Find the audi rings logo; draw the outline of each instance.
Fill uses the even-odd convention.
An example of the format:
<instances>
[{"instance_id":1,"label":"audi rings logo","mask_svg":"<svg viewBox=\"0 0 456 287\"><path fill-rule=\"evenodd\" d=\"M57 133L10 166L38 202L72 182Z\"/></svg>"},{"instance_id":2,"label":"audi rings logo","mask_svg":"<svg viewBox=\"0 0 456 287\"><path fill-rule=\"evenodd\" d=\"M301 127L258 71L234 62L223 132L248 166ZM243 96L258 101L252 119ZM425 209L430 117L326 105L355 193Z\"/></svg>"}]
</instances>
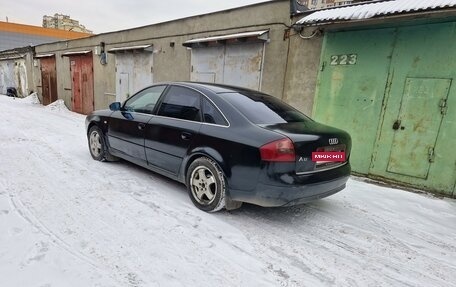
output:
<instances>
[{"instance_id":1,"label":"audi rings logo","mask_svg":"<svg viewBox=\"0 0 456 287\"><path fill-rule=\"evenodd\" d=\"M330 138L329 140L329 144L332 145L334 145L339 143L338 138Z\"/></svg>"}]
</instances>

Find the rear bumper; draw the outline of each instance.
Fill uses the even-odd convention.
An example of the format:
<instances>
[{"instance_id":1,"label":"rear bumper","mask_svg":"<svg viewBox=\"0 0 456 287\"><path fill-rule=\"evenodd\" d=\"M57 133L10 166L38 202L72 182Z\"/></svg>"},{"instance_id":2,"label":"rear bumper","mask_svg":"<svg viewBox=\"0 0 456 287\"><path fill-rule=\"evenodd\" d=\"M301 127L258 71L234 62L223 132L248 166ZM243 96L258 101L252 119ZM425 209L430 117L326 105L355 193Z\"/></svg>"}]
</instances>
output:
<instances>
[{"instance_id":1,"label":"rear bumper","mask_svg":"<svg viewBox=\"0 0 456 287\"><path fill-rule=\"evenodd\" d=\"M230 190L230 195L233 200L245 202L265 207L291 206L317 200L334 194L344 189L348 180L350 173L350 165L348 164L339 168L329 171L308 175L295 175L289 178L285 182L282 177L264 180L260 180L255 189L251 191Z\"/></svg>"}]
</instances>

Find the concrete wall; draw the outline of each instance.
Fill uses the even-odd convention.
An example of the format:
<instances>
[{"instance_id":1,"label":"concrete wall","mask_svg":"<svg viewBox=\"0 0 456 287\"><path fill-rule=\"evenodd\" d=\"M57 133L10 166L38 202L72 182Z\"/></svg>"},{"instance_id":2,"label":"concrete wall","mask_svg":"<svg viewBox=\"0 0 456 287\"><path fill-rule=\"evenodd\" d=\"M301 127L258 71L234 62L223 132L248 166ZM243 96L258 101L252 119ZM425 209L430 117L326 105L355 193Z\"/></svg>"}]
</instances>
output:
<instances>
[{"instance_id":1,"label":"concrete wall","mask_svg":"<svg viewBox=\"0 0 456 287\"><path fill-rule=\"evenodd\" d=\"M191 50L181 44L191 39L250 31L264 30L268 29L270 40L266 45L261 86L263 91L288 101L301 110L309 114L312 109L313 98L321 45L321 37L310 40L304 40L298 37L292 29L290 38L284 37L285 30L292 24L289 14L289 0L277 0L253 5L204 15L191 17L123 31L102 34L87 38L41 45L34 47L37 54L56 53L58 95L71 109L71 80L69 68L69 58L60 56L65 52L87 50L95 51L95 46L99 46L104 41L106 50L117 47L152 44L154 49L153 70L155 82L182 80L190 80L191 64ZM106 108L115 98L115 54L108 54L107 65L101 65L99 56L94 54L94 77L95 109ZM39 65L35 70L35 81L39 73ZM174 41L174 48L169 44Z\"/></svg>"},{"instance_id":2,"label":"concrete wall","mask_svg":"<svg viewBox=\"0 0 456 287\"><path fill-rule=\"evenodd\" d=\"M25 58L25 62L27 79L27 90L25 95L23 96L27 96L33 92L36 92L36 85L34 73L34 60L32 51L31 51L26 54Z\"/></svg>"},{"instance_id":3,"label":"concrete wall","mask_svg":"<svg viewBox=\"0 0 456 287\"><path fill-rule=\"evenodd\" d=\"M283 100L310 116L312 115L315 91L320 62L320 57L322 46L323 35L317 33L311 39L302 39L296 31L292 30L290 37L290 46L287 61L287 70L284 82L284 87ZM301 33L304 37L308 37L312 35L316 28L306 28Z\"/></svg>"},{"instance_id":4,"label":"concrete wall","mask_svg":"<svg viewBox=\"0 0 456 287\"><path fill-rule=\"evenodd\" d=\"M41 84L42 80L41 77L41 73L39 65L40 65L39 59L33 59L30 71L30 78L32 81L32 86L30 86L32 91L37 92L37 93L41 103L42 101L42 95Z\"/></svg>"}]
</instances>

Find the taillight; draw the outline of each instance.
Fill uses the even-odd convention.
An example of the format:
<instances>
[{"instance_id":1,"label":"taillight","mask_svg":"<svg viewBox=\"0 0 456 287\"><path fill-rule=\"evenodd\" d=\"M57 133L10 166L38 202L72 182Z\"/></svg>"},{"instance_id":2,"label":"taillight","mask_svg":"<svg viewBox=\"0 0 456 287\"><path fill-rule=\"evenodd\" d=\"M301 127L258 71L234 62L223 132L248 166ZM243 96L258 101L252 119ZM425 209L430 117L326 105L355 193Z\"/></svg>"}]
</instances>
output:
<instances>
[{"instance_id":1,"label":"taillight","mask_svg":"<svg viewBox=\"0 0 456 287\"><path fill-rule=\"evenodd\" d=\"M260 147L261 158L263 161L284 162L295 162L295 152L293 143L290 139L286 138L284 139L278 140L264 145Z\"/></svg>"}]
</instances>

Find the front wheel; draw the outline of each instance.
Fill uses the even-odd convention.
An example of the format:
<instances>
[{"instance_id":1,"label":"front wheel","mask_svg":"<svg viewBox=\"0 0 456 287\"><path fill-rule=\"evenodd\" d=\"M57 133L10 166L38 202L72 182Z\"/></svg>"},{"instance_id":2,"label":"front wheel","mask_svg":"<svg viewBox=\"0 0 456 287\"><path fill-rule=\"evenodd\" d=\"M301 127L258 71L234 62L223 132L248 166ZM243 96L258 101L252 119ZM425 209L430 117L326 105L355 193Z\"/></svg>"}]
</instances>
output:
<instances>
[{"instance_id":1,"label":"front wheel","mask_svg":"<svg viewBox=\"0 0 456 287\"><path fill-rule=\"evenodd\" d=\"M188 168L186 180L187 188L191 199L195 206L204 211L211 212L215 212L220 210L225 207L226 191L225 178L223 173L216 163L211 159L205 157L201 157L192 162Z\"/></svg>"},{"instance_id":2,"label":"front wheel","mask_svg":"<svg viewBox=\"0 0 456 287\"><path fill-rule=\"evenodd\" d=\"M94 126L90 128L88 135L88 142L90 153L93 159L100 161L115 161L117 158L111 155L107 150L103 134L100 128L96 126Z\"/></svg>"}]
</instances>

